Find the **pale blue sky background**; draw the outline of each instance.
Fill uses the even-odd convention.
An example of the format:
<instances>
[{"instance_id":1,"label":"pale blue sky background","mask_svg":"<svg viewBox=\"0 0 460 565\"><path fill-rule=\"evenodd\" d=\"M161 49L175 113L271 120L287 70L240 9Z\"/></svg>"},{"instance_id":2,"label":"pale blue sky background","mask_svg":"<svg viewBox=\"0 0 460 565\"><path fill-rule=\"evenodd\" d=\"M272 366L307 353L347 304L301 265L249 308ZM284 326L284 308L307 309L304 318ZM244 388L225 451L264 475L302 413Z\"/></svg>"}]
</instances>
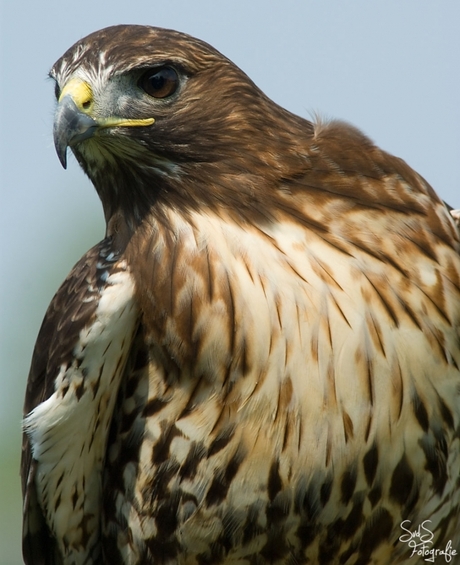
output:
<instances>
[{"instance_id":1,"label":"pale blue sky background","mask_svg":"<svg viewBox=\"0 0 460 565\"><path fill-rule=\"evenodd\" d=\"M305 118L316 112L326 117L339 117L359 127L383 148L407 160L450 204L460 207L460 0L266 0L194 1L176 0L150 1L128 0L61 2L50 0L2 0L0 18L1 63L0 74L0 242L1 264L0 345L0 490L0 565L19 565L20 495L16 470L18 466L22 401L33 344L46 307L60 283L77 259L104 234L101 208L94 191L71 157L67 171L62 170L52 145L53 84L45 78L51 65L75 41L99 28L118 23L142 23L178 29L206 40L234 61L276 102Z\"/></svg>"}]
</instances>

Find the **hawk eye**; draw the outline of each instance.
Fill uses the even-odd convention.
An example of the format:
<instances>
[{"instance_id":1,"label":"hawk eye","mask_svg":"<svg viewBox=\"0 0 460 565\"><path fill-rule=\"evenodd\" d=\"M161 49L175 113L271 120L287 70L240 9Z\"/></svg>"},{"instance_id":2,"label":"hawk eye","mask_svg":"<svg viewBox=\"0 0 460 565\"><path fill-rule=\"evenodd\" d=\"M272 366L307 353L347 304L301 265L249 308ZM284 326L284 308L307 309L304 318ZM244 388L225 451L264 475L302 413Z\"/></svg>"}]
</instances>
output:
<instances>
[{"instance_id":1,"label":"hawk eye","mask_svg":"<svg viewBox=\"0 0 460 565\"><path fill-rule=\"evenodd\" d=\"M154 69L150 69L143 74L139 80L138 85L149 95L156 98L165 98L173 94L177 89L179 81L177 73L172 67L165 66Z\"/></svg>"}]
</instances>

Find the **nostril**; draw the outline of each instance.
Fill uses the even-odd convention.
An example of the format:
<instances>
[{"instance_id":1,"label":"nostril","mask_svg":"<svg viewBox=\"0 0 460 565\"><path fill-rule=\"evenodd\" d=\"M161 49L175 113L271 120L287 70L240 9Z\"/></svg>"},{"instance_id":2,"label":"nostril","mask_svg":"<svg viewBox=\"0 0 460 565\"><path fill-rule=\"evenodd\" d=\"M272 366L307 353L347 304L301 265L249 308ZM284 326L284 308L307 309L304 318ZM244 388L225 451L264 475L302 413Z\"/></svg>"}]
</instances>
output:
<instances>
[{"instance_id":1,"label":"nostril","mask_svg":"<svg viewBox=\"0 0 460 565\"><path fill-rule=\"evenodd\" d=\"M82 107L85 109L89 109L91 105L91 100L86 100L88 101L83 102Z\"/></svg>"}]
</instances>

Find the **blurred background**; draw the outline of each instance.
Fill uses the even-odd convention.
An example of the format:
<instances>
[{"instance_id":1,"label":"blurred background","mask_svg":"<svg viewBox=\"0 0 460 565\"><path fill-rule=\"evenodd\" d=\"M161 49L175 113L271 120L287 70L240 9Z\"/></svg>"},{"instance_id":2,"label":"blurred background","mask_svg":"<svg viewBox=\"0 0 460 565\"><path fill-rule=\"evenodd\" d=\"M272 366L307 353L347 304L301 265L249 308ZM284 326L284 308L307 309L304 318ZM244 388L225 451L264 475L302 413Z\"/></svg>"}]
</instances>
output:
<instances>
[{"instance_id":1,"label":"blurred background","mask_svg":"<svg viewBox=\"0 0 460 565\"><path fill-rule=\"evenodd\" d=\"M0 86L0 251L1 255L0 366L0 565L20 565L21 496L18 469L19 465L22 403L33 345L46 307L69 270L84 252L104 236L104 226L100 203L88 180L81 173L73 156L66 172L61 168L52 144L53 84L46 76L51 65L73 43L96 29L119 23L140 23L178 29L206 40L235 62L277 103L308 119L315 111L326 118L337 117L355 124L386 150L401 157L426 178L448 203L460 208L460 2L443 0L347 0L170 0L162 2L135 0L60 2L53 0L0 0L0 45L1 49Z\"/></svg>"}]
</instances>

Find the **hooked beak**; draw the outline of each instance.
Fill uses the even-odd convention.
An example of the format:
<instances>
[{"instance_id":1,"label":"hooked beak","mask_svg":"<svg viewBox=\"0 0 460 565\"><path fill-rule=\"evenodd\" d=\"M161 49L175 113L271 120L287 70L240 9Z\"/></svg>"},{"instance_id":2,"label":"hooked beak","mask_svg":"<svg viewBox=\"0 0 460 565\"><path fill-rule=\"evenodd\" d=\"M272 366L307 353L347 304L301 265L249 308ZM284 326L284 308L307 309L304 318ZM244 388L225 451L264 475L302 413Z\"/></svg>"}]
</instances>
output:
<instances>
[{"instance_id":1,"label":"hooked beak","mask_svg":"<svg viewBox=\"0 0 460 565\"><path fill-rule=\"evenodd\" d=\"M126 119L113 116L106 118L95 118L91 115L94 107L92 90L89 84L79 79L75 78L69 81L64 88L59 98L54 118L53 134L56 151L59 159L65 170L67 163L67 147L71 147L80 142L93 136L102 128L120 127L147 126L154 123L154 118L134 119Z\"/></svg>"},{"instance_id":2,"label":"hooked beak","mask_svg":"<svg viewBox=\"0 0 460 565\"><path fill-rule=\"evenodd\" d=\"M58 157L64 169L66 169L67 163L67 147L93 136L98 126L97 122L92 118L79 110L70 94L60 100L55 114L53 130L54 143Z\"/></svg>"}]
</instances>

